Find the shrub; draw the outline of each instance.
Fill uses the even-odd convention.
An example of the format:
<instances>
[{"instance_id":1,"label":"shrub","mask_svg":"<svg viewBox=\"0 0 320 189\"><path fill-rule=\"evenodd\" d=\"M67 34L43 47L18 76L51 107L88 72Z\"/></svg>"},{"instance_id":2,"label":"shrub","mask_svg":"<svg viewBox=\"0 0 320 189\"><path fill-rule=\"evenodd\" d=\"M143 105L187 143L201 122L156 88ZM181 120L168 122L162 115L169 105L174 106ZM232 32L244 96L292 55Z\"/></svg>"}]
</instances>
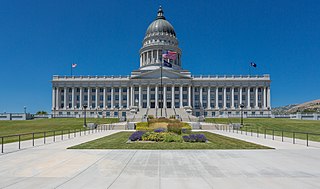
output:
<instances>
[{"instance_id":1,"label":"shrub","mask_svg":"<svg viewBox=\"0 0 320 189\"><path fill-rule=\"evenodd\" d=\"M169 123L167 127L168 131L169 132L173 132L180 135L181 134L182 124L180 123Z\"/></svg>"},{"instance_id":2,"label":"shrub","mask_svg":"<svg viewBox=\"0 0 320 189\"><path fill-rule=\"evenodd\" d=\"M167 133L162 132L160 133L152 132L148 132L146 133L142 136L142 140L145 141L156 141L156 142L160 141L164 141L165 135L167 135Z\"/></svg>"},{"instance_id":3,"label":"shrub","mask_svg":"<svg viewBox=\"0 0 320 189\"><path fill-rule=\"evenodd\" d=\"M129 140L133 141L142 140L142 137L145 132L141 131L137 131L133 133L129 138Z\"/></svg>"},{"instance_id":4,"label":"shrub","mask_svg":"<svg viewBox=\"0 0 320 189\"><path fill-rule=\"evenodd\" d=\"M187 123L183 123L183 126L181 130L181 133L186 134L190 134L192 129L192 127Z\"/></svg>"},{"instance_id":5,"label":"shrub","mask_svg":"<svg viewBox=\"0 0 320 189\"><path fill-rule=\"evenodd\" d=\"M148 123L146 122L140 122L136 124L136 130L144 131L148 131L149 130Z\"/></svg>"},{"instance_id":6,"label":"shrub","mask_svg":"<svg viewBox=\"0 0 320 189\"><path fill-rule=\"evenodd\" d=\"M148 115L148 119L154 119L154 116L152 115Z\"/></svg>"},{"instance_id":7,"label":"shrub","mask_svg":"<svg viewBox=\"0 0 320 189\"><path fill-rule=\"evenodd\" d=\"M177 135L173 133L167 133L169 134L165 135L164 142L183 142L183 140L181 136L179 135Z\"/></svg>"},{"instance_id":8,"label":"shrub","mask_svg":"<svg viewBox=\"0 0 320 189\"><path fill-rule=\"evenodd\" d=\"M164 128L158 128L153 131L159 133L161 132L165 132L167 130Z\"/></svg>"}]
</instances>

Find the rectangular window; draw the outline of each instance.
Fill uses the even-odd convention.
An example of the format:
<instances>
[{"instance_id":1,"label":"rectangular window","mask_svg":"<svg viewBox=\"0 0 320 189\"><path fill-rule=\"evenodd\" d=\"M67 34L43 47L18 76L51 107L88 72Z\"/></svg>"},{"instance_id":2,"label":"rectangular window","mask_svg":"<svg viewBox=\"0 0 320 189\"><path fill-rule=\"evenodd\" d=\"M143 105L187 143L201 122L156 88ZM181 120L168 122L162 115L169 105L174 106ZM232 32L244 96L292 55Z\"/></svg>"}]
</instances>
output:
<instances>
[{"instance_id":1,"label":"rectangular window","mask_svg":"<svg viewBox=\"0 0 320 189\"><path fill-rule=\"evenodd\" d=\"M94 101L95 101L96 97L95 95L92 95L91 100Z\"/></svg>"},{"instance_id":2,"label":"rectangular window","mask_svg":"<svg viewBox=\"0 0 320 189\"><path fill-rule=\"evenodd\" d=\"M76 92L80 93L78 92L80 92L80 88L76 88Z\"/></svg>"},{"instance_id":3,"label":"rectangular window","mask_svg":"<svg viewBox=\"0 0 320 189\"><path fill-rule=\"evenodd\" d=\"M88 101L88 96L86 95L84 95L84 101Z\"/></svg>"},{"instance_id":4,"label":"rectangular window","mask_svg":"<svg viewBox=\"0 0 320 189\"><path fill-rule=\"evenodd\" d=\"M218 92L223 92L223 89L222 88L218 88Z\"/></svg>"},{"instance_id":5,"label":"rectangular window","mask_svg":"<svg viewBox=\"0 0 320 189\"><path fill-rule=\"evenodd\" d=\"M76 101L80 101L80 96L78 94L76 97Z\"/></svg>"},{"instance_id":6,"label":"rectangular window","mask_svg":"<svg viewBox=\"0 0 320 189\"><path fill-rule=\"evenodd\" d=\"M105 90L102 88L99 89L100 93L101 93Z\"/></svg>"},{"instance_id":7,"label":"rectangular window","mask_svg":"<svg viewBox=\"0 0 320 189\"><path fill-rule=\"evenodd\" d=\"M115 95L115 100L119 100L119 95Z\"/></svg>"},{"instance_id":8,"label":"rectangular window","mask_svg":"<svg viewBox=\"0 0 320 189\"><path fill-rule=\"evenodd\" d=\"M222 95L219 95L218 98L218 100L222 100Z\"/></svg>"},{"instance_id":9,"label":"rectangular window","mask_svg":"<svg viewBox=\"0 0 320 189\"><path fill-rule=\"evenodd\" d=\"M238 92L238 88L234 88L234 92Z\"/></svg>"},{"instance_id":10,"label":"rectangular window","mask_svg":"<svg viewBox=\"0 0 320 189\"><path fill-rule=\"evenodd\" d=\"M72 88L69 88L69 93L72 93Z\"/></svg>"},{"instance_id":11,"label":"rectangular window","mask_svg":"<svg viewBox=\"0 0 320 189\"><path fill-rule=\"evenodd\" d=\"M114 88L115 92L119 93L117 92L119 92L119 88Z\"/></svg>"},{"instance_id":12,"label":"rectangular window","mask_svg":"<svg viewBox=\"0 0 320 189\"><path fill-rule=\"evenodd\" d=\"M171 87L167 87L167 91L171 91Z\"/></svg>"},{"instance_id":13,"label":"rectangular window","mask_svg":"<svg viewBox=\"0 0 320 189\"><path fill-rule=\"evenodd\" d=\"M103 99L103 95L100 95L99 98L100 102L101 101L105 100Z\"/></svg>"},{"instance_id":14,"label":"rectangular window","mask_svg":"<svg viewBox=\"0 0 320 189\"><path fill-rule=\"evenodd\" d=\"M175 94L175 99L179 99L180 97L180 95L179 94Z\"/></svg>"},{"instance_id":15,"label":"rectangular window","mask_svg":"<svg viewBox=\"0 0 320 189\"><path fill-rule=\"evenodd\" d=\"M72 95L69 95L69 101L72 101Z\"/></svg>"},{"instance_id":16,"label":"rectangular window","mask_svg":"<svg viewBox=\"0 0 320 189\"><path fill-rule=\"evenodd\" d=\"M93 92L96 92L96 90L97 89L93 88L92 87L91 92L95 93Z\"/></svg>"},{"instance_id":17,"label":"rectangular window","mask_svg":"<svg viewBox=\"0 0 320 189\"><path fill-rule=\"evenodd\" d=\"M122 88L122 91L126 93L127 92L127 88Z\"/></svg>"},{"instance_id":18,"label":"rectangular window","mask_svg":"<svg viewBox=\"0 0 320 189\"><path fill-rule=\"evenodd\" d=\"M230 88L226 88L226 92L230 92Z\"/></svg>"}]
</instances>

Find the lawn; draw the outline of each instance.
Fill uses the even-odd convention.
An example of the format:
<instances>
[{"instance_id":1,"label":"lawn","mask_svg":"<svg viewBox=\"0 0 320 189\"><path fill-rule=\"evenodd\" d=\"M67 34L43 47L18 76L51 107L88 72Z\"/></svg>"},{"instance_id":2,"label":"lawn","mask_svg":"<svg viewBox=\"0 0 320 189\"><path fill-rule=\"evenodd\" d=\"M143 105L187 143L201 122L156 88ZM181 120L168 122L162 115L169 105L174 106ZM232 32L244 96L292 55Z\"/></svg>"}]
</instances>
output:
<instances>
[{"instance_id":1,"label":"lawn","mask_svg":"<svg viewBox=\"0 0 320 189\"><path fill-rule=\"evenodd\" d=\"M129 136L134 132L121 132L114 134L98 139L68 148L69 149L144 149L161 150L192 149L269 149L271 148L239 140L223 136L207 132L193 132L196 133L200 133L204 134L210 142L208 143L192 143L188 142L188 143L184 142L180 143L174 142L167 142L145 143L136 142L132 143L127 143Z\"/></svg>"},{"instance_id":2,"label":"lawn","mask_svg":"<svg viewBox=\"0 0 320 189\"><path fill-rule=\"evenodd\" d=\"M276 118L244 118L244 130L246 129L249 131L253 130L255 132L264 133L266 128L267 134L272 134L273 130L275 135L280 136L282 134L281 130L289 132L284 132L284 137L291 137L293 136L292 132L304 132L315 133L320 134L320 121L312 120L298 120L294 119ZM240 123L240 118L206 118L206 122L227 124L230 123ZM320 135L309 135L309 140L320 141ZM301 134L296 133L295 138L306 139L306 134Z\"/></svg>"},{"instance_id":3,"label":"lawn","mask_svg":"<svg viewBox=\"0 0 320 189\"><path fill-rule=\"evenodd\" d=\"M35 120L15 121L0 121L0 137L3 136L13 135L27 133L38 132L42 132L63 130L67 131L77 129L83 129L83 119L77 118L56 118L54 119L39 119ZM100 119L92 118L87 119L87 123L91 123L90 122L99 124L104 123L111 123L118 122L118 118L107 118L109 119L102 118ZM17 141L18 139L16 136L11 138L5 138L4 141L5 143ZM32 138L32 135L21 136L21 140L27 140ZM43 134L36 134L34 138L39 138L43 137ZM54 133L48 133L47 136L52 136ZM61 133L55 133L58 135Z\"/></svg>"}]
</instances>

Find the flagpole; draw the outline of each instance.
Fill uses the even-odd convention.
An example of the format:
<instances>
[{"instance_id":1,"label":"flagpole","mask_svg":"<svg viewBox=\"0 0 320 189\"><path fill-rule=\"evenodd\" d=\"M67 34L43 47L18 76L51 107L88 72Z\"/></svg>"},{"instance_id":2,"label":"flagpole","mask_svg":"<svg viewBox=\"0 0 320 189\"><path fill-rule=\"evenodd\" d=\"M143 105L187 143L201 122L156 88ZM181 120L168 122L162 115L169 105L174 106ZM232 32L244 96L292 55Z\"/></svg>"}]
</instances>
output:
<instances>
[{"instance_id":1,"label":"flagpole","mask_svg":"<svg viewBox=\"0 0 320 189\"><path fill-rule=\"evenodd\" d=\"M73 72L73 68L71 63L71 77L73 75L72 70Z\"/></svg>"}]
</instances>

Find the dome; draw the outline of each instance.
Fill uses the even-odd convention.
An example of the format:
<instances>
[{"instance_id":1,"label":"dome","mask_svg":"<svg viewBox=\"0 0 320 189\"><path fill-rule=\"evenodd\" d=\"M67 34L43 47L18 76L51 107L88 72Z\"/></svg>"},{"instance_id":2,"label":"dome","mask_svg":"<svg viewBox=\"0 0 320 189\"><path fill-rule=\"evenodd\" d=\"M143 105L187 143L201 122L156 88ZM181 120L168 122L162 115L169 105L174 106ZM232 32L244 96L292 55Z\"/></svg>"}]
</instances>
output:
<instances>
[{"instance_id":1,"label":"dome","mask_svg":"<svg viewBox=\"0 0 320 189\"><path fill-rule=\"evenodd\" d=\"M163 14L163 11L160 5L160 8L159 8L156 20L151 23L147 29L146 34L146 36L151 34L154 33L161 32L170 34L176 37L176 34L173 27L165 18Z\"/></svg>"}]
</instances>

